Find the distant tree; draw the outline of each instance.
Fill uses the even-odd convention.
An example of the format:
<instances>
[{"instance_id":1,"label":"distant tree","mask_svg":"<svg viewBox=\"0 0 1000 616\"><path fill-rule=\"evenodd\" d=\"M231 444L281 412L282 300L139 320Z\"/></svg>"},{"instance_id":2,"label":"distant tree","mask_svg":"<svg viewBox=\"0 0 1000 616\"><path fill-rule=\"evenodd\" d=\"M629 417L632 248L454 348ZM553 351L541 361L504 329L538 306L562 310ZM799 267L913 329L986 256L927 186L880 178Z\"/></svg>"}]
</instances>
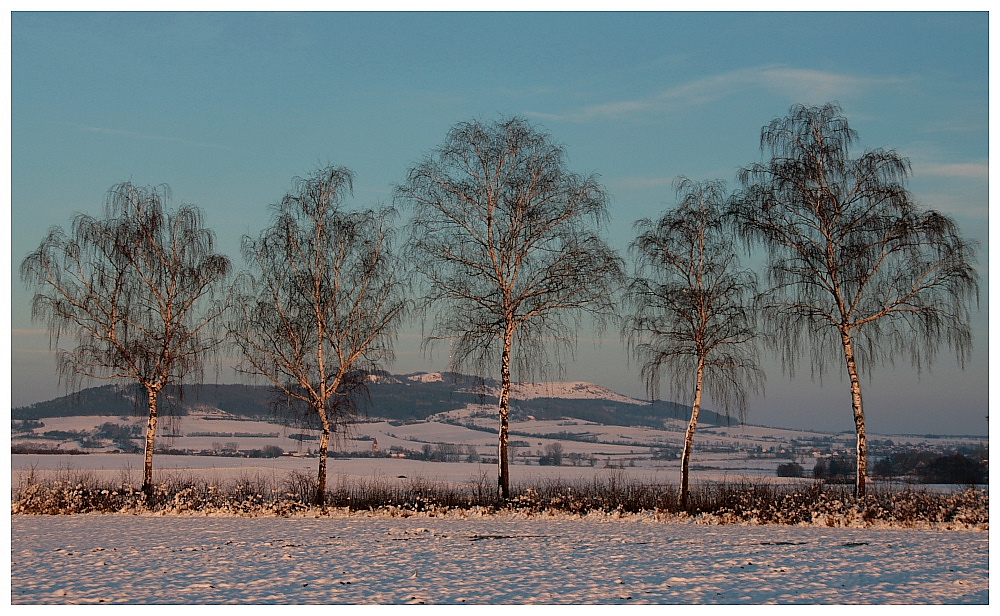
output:
<instances>
[{"instance_id":1,"label":"distant tree","mask_svg":"<svg viewBox=\"0 0 1000 616\"><path fill-rule=\"evenodd\" d=\"M873 466L871 474L876 477L881 477L886 478L900 476L902 473L898 464L892 455L888 455L878 460Z\"/></svg>"},{"instance_id":2,"label":"distant tree","mask_svg":"<svg viewBox=\"0 0 1000 616\"><path fill-rule=\"evenodd\" d=\"M480 460L480 456L477 450L473 445L470 444L465 446L466 456L466 462L473 463L478 463Z\"/></svg>"},{"instance_id":3,"label":"distant tree","mask_svg":"<svg viewBox=\"0 0 1000 616\"><path fill-rule=\"evenodd\" d=\"M836 455L818 459L813 469L813 478L820 479L833 483L851 483L855 478L856 461L853 456L846 456Z\"/></svg>"},{"instance_id":4,"label":"distant tree","mask_svg":"<svg viewBox=\"0 0 1000 616\"><path fill-rule=\"evenodd\" d=\"M916 469L922 483L949 484L962 484L971 485L984 484L988 482L988 476L985 465L971 459L960 453L956 453L946 456L938 456L929 463Z\"/></svg>"},{"instance_id":5,"label":"distant tree","mask_svg":"<svg viewBox=\"0 0 1000 616\"><path fill-rule=\"evenodd\" d=\"M872 475L883 477L893 477L906 476L924 483L955 484L965 484L972 485L986 483L988 479L986 457L974 455L969 457L957 451L944 456L937 452L922 450L912 450L893 453L878 460L873 466Z\"/></svg>"},{"instance_id":6,"label":"distant tree","mask_svg":"<svg viewBox=\"0 0 1000 616\"><path fill-rule=\"evenodd\" d=\"M204 359L221 341L209 334L209 326L224 313L225 305L215 295L231 271L230 259L214 251L214 234L203 226L202 212L193 205L182 205L174 212L163 211L170 192L166 186L140 187L126 181L109 189L102 218L80 213L74 219L69 234L58 226L51 229L38 248L21 262L20 277L36 291L32 303L32 319L46 321L52 347L56 349L59 377L75 389L86 379L108 379L138 382L146 392L148 408L142 490L148 498L152 495L152 468L158 413L158 397L164 387L201 374ZM67 348L59 344L66 335L76 343Z\"/></svg>"},{"instance_id":7,"label":"distant tree","mask_svg":"<svg viewBox=\"0 0 1000 616\"><path fill-rule=\"evenodd\" d=\"M752 305L757 280L751 271L741 269L731 234L726 231L723 209L727 198L722 182L696 183L682 177L674 184L681 202L655 222L645 218L635 223L639 234L630 247L635 256L636 272L626 294L628 309L621 333L636 356L643 361L642 370L651 397L657 397L662 372L667 372L671 391L682 396L693 391L691 414L686 432L681 461L680 505L686 508L689 491L689 467L704 391L727 413L734 407L743 419L748 391L758 391L764 377L758 366L755 322Z\"/></svg>"},{"instance_id":8,"label":"distant tree","mask_svg":"<svg viewBox=\"0 0 1000 616\"><path fill-rule=\"evenodd\" d=\"M426 282L423 306L432 311L433 328L428 340L453 339L452 356L456 368L469 365L481 373L496 365L500 371L498 451L498 498L506 500L510 493L508 434L512 364L521 375L547 371L549 352L571 346L585 311L600 318L614 314L614 293L622 274L621 260L595 231L606 217L607 195L595 178L566 171L563 149L521 117L491 122L463 122L452 128L443 144L409 172L406 182L397 189L398 198L412 209L410 258Z\"/></svg>"},{"instance_id":9,"label":"distant tree","mask_svg":"<svg viewBox=\"0 0 1000 616\"><path fill-rule=\"evenodd\" d=\"M978 297L978 275L974 268L975 246L960 236L956 223L944 214L918 207L904 185L910 171L909 161L891 150L871 149L854 158L850 148L857 138L838 105L829 103L821 107L793 106L786 117L773 120L761 133L761 148L771 159L740 171L742 190L733 201L733 211L745 240L765 247L770 288L761 304L770 335L790 374L804 349L808 349L814 374L822 374L827 359L839 351L848 375L857 437L856 495L865 495L867 444L860 375L899 356L910 357L917 369L933 361L942 342L950 345L962 366L972 350L969 301Z\"/></svg>"},{"instance_id":10,"label":"distant tree","mask_svg":"<svg viewBox=\"0 0 1000 616\"><path fill-rule=\"evenodd\" d=\"M351 190L353 175L347 168L330 166L316 171L311 177L295 179L295 189L274 206L274 223L256 238L244 237L243 254L250 270L240 276L234 292L234 310L226 325L230 338L241 354L240 371L269 379L289 404L305 406L307 412L319 419L321 430L316 505L325 505L329 441L338 424L350 418L354 398L366 385L365 370L374 370L393 358L392 344L407 306L405 295L406 271L392 249L391 210L345 211L340 204Z\"/></svg>"},{"instance_id":11,"label":"distant tree","mask_svg":"<svg viewBox=\"0 0 1000 616\"><path fill-rule=\"evenodd\" d=\"M779 464L776 470L777 477L800 478L804 476L804 469L800 464L793 462Z\"/></svg>"},{"instance_id":12,"label":"distant tree","mask_svg":"<svg viewBox=\"0 0 1000 616\"><path fill-rule=\"evenodd\" d=\"M268 458L274 458L282 456L284 453L283 449L280 447L272 445L266 445L261 450L261 457Z\"/></svg>"},{"instance_id":13,"label":"distant tree","mask_svg":"<svg viewBox=\"0 0 1000 616\"><path fill-rule=\"evenodd\" d=\"M562 466L562 443L550 443L545 446L545 454L539 457L538 462L539 466Z\"/></svg>"}]
</instances>

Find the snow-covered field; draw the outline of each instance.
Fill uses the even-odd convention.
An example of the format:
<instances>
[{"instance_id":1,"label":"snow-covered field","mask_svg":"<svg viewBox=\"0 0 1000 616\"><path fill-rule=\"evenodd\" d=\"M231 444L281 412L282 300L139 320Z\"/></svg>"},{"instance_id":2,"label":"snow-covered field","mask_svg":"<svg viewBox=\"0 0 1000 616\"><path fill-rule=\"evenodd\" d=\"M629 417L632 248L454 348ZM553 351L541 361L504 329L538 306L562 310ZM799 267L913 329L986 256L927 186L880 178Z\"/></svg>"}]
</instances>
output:
<instances>
[{"instance_id":1,"label":"snow-covered field","mask_svg":"<svg viewBox=\"0 0 1000 616\"><path fill-rule=\"evenodd\" d=\"M496 482L497 468L495 463L441 462L386 458L349 458L328 460L331 487L339 482L377 479L382 482L396 483L423 482L465 485L484 479L489 485ZM257 477L277 481L294 472L315 475L319 459L290 457L250 459L208 456L183 456L159 454L154 457L154 482L165 482L171 479L208 478L218 481L246 477ZM12 454L11 459L12 485L17 486L24 477L32 473L37 479L88 476L111 482L123 481L136 485L141 482L143 459L142 454L93 454L72 456L61 455ZM532 485L557 480L567 482L602 480L612 475L649 484L677 485L679 481L679 460L667 463L620 468L527 465L517 464L511 466L512 481L516 484ZM808 479L794 480L775 477L773 471L765 472L752 469L724 470L703 470L699 467L692 472L694 482L750 479L774 482L787 481L812 482Z\"/></svg>"},{"instance_id":2,"label":"snow-covered field","mask_svg":"<svg viewBox=\"0 0 1000 616\"><path fill-rule=\"evenodd\" d=\"M604 468L615 468L629 476L650 483L678 483L680 468L679 453L687 424L679 420L666 420L664 428L608 426L577 420L511 421L512 469L514 482L557 476L569 480L594 477ZM742 425L729 427L703 426L696 435L692 470L695 481L777 480L776 469L782 462L797 461L808 473L818 458L831 452L852 452L855 447L855 434L830 434ZM377 445L381 454L395 450L415 452L444 445L458 449L457 459L466 460L471 452L484 460L496 456L496 419L491 408L485 412L473 405L437 418L465 422L465 426L438 420L403 422L372 420L352 425L351 438L338 440L332 447L333 451L370 454ZM304 432L261 421L223 420L206 413L167 419L157 442L172 449L213 450L226 447L243 451L273 446L293 455L277 459L252 459L238 463L244 468L307 471L316 467L316 460L298 456L318 447L318 441L297 441L290 436ZM417 475L426 480L466 481L484 471L495 473L495 467L488 464L420 462L411 458L407 460L364 458L331 461L331 473L354 477ZM90 451L87 456L12 456L13 469L57 467L93 468L113 471L142 468L141 456L116 456L81 447L77 440L52 441L29 434L12 435L12 444L52 447L59 451ZM939 450L980 445L986 438L869 435L870 442L891 440L896 447ZM44 418L45 427L36 431L92 431L105 422L145 427L140 417L88 416ZM208 465L221 468L233 465L232 458L156 455L155 469L196 468ZM561 467L539 467L539 455L556 443L563 449ZM656 455L663 447L674 452L674 457ZM779 455L775 450L792 449L795 455Z\"/></svg>"},{"instance_id":3,"label":"snow-covered field","mask_svg":"<svg viewBox=\"0 0 1000 616\"><path fill-rule=\"evenodd\" d=\"M325 517L269 518L127 515L11 516L11 604L462 604L988 604L988 533L982 531L794 526L712 526L645 516L546 516L450 514L444 518L420 514L406 518L335 513Z\"/></svg>"}]
</instances>

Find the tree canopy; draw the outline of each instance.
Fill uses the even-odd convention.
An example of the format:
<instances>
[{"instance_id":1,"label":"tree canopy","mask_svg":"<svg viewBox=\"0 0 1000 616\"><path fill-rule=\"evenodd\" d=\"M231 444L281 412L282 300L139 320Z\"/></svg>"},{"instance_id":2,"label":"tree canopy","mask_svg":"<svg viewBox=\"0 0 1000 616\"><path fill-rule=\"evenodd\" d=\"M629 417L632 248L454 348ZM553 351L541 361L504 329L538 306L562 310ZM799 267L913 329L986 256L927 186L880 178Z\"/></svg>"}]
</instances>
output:
<instances>
[{"instance_id":1,"label":"tree canopy","mask_svg":"<svg viewBox=\"0 0 1000 616\"><path fill-rule=\"evenodd\" d=\"M594 176L580 176L567 170L562 146L520 117L489 122L470 121L452 127L443 144L410 170L406 182L397 189L398 198L412 209L410 258L425 283L422 290L423 306L433 321L429 340L451 339L455 366L470 365L481 372L497 366L501 376L500 415L499 492L503 499L509 494L506 435L511 365L522 375L543 373L551 366L547 358L572 344L584 312L602 318L614 314L616 289L622 275L621 260L597 233L607 214L607 194Z\"/></svg>"},{"instance_id":2,"label":"tree canopy","mask_svg":"<svg viewBox=\"0 0 1000 616\"><path fill-rule=\"evenodd\" d=\"M152 489L152 461L157 418L157 396L166 385L179 383L189 376L199 376L206 356L217 348L221 340L211 334L211 324L225 312L226 302L219 296L222 284L232 269L228 258L214 251L214 233L203 226L202 212L193 205L182 205L170 213L163 208L169 196L168 187L138 187L127 181L109 189L102 218L78 213L69 232L54 226L35 251L21 261L21 278L36 291L32 303L32 317L46 322L56 352L60 377L77 388L84 379L134 380L148 391L149 421L147 429L143 489L148 495ZM61 339L70 335L76 344L63 347Z\"/></svg>"},{"instance_id":3,"label":"tree canopy","mask_svg":"<svg viewBox=\"0 0 1000 616\"><path fill-rule=\"evenodd\" d=\"M814 373L822 374L827 361L841 353L851 383L853 412L858 436L857 494L864 495L866 454L864 416L859 377L880 364L907 356L918 369L934 360L942 343L953 349L962 365L973 347L969 324L971 300L978 298L978 275L975 269L975 245L961 236L956 222L940 212L920 207L905 186L910 173L910 162L893 150L873 149L856 154L851 149L858 138L838 105L830 103L817 107L797 105L761 130L761 148L767 158L740 171L742 189L733 201L733 213L745 240L766 250L768 290L762 301L763 314L785 367L792 373L799 358L806 351Z\"/></svg>"}]
</instances>

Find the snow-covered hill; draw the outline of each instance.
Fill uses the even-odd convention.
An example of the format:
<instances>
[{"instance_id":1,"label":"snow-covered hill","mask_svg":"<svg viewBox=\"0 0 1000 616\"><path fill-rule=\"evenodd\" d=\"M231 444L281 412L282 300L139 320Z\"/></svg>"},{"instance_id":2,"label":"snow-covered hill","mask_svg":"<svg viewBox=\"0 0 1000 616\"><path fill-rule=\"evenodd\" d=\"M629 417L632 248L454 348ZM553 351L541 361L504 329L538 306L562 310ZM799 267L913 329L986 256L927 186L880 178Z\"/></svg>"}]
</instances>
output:
<instances>
[{"instance_id":1,"label":"snow-covered hill","mask_svg":"<svg viewBox=\"0 0 1000 616\"><path fill-rule=\"evenodd\" d=\"M648 402L623 395L596 384L580 381L572 381L562 382L552 382L512 383L511 397L516 400L533 400L541 398L588 400L606 400L626 404L644 404ZM450 384L464 391L479 391L495 397L499 395L500 387L499 383L491 379L480 380L466 375L439 372L425 373L421 372L397 376L382 374L370 376L371 382L381 384L406 382Z\"/></svg>"},{"instance_id":2,"label":"snow-covered hill","mask_svg":"<svg viewBox=\"0 0 1000 616\"><path fill-rule=\"evenodd\" d=\"M575 381L571 382L517 383L512 386L512 396L517 399L527 400L543 398L606 400L629 404L645 404L645 402L622 395L592 383Z\"/></svg>"},{"instance_id":3,"label":"snow-covered hill","mask_svg":"<svg viewBox=\"0 0 1000 616\"><path fill-rule=\"evenodd\" d=\"M545 419L573 418L613 425L642 425L661 427L663 419L687 419L689 409L682 405L663 401L652 403L627 397L596 384L576 382L515 383L511 395L513 413ZM363 415L393 420L417 420L465 408L471 404L495 404L499 395L499 383L494 380L450 372L415 373L399 375L381 372L368 375L367 394L358 398ZM242 418L265 419L275 416L274 391L265 385L185 385L183 392L174 389L166 390L160 397L165 414L184 415L216 412ZM63 416L124 416L143 413L144 394L135 386L107 386L86 389L76 394L12 410L12 420L35 420ZM700 421L706 425L729 423L704 408Z\"/></svg>"}]
</instances>

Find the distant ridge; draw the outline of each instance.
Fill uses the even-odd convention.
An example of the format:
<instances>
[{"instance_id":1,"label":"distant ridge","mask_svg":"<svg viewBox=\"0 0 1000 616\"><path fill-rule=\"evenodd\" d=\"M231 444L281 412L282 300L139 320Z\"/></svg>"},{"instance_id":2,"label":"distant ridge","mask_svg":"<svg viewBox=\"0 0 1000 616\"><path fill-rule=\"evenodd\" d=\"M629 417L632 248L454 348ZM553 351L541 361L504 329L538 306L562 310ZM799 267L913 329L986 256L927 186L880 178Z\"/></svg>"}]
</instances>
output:
<instances>
[{"instance_id":1,"label":"distant ridge","mask_svg":"<svg viewBox=\"0 0 1000 616\"><path fill-rule=\"evenodd\" d=\"M570 418L610 425L663 427L665 419L689 419L690 406L667 401L648 402L632 399L592 383L580 382L546 382L542 383L519 383L512 387L512 418L521 419L531 416L539 420ZM387 372L368 374L368 396L361 402L362 412L370 417L394 420L423 420L433 415L459 409L471 404L495 404L499 389L497 381L451 372L395 375ZM169 387L160 398L164 414L186 415L192 412L212 412L247 418L273 418L286 419L272 389L266 386L234 384L185 385L181 391ZM85 389L75 394L12 409L12 420L94 415L123 416L145 415L145 395L138 385L107 385ZM737 419L729 420L709 410L702 410L700 422L706 425L737 425Z\"/></svg>"}]
</instances>

